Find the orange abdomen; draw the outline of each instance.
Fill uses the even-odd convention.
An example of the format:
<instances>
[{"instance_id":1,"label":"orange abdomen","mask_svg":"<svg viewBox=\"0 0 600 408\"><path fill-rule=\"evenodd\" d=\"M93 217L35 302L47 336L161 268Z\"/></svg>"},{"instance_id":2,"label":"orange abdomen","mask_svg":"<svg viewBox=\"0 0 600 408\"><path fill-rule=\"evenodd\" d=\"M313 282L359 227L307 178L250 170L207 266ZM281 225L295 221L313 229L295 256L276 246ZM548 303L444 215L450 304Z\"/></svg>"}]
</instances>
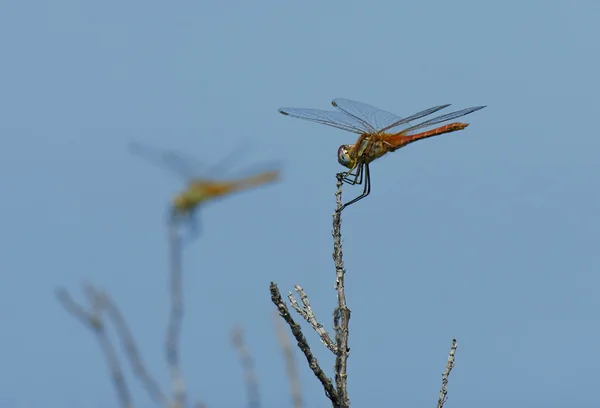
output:
<instances>
[{"instance_id":1,"label":"orange abdomen","mask_svg":"<svg viewBox=\"0 0 600 408\"><path fill-rule=\"evenodd\" d=\"M467 127L468 123L462 123L456 122L427 131L410 135L405 135L400 132L399 133L390 135L383 140L389 144L395 150L415 141L432 137L452 132L461 130Z\"/></svg>"}]
</instances>

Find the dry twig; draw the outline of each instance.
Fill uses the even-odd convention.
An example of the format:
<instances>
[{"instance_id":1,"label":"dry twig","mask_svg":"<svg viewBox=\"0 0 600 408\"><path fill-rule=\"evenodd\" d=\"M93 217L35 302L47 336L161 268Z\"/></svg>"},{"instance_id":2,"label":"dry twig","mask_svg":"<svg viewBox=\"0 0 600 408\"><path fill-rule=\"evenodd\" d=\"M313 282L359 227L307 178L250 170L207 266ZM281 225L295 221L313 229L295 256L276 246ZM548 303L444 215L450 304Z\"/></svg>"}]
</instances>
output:
<instances>
[{"instance_id":1,"label":"dry twig","mask_svg":"<svg viewBox=\"0 0 600 408\"><path fill-rule=\"evenodd\" d=\"M93 289L97 295L102 297L103 303L103 307L114 325L132 369L134 373L148 393L152 399L158 406L165 407L169 407L169 400L162 392L157 382L148 372L144 364L130 329L116 304L106 292L99 292Z\"/></svg>"},{"instance_id":2,"label":"dry twig","mask_svg":"<svg viewBox=\"0 0 600 408\"><path fill-rule=\"evenodd\" d=\"M133 403L131 397L116 351L105 330L105 326L102 317L102 309L97 299L93 296L89 297L90 307L91 311L89 312L82 306L73 301L68 292L64 289L57 289L56 294L60 302L66 310L83 324L91 329L95 335L100 345L102 351L106 359L116 391L118 399L122 408L133 408ZM88 290L88 295L92 294Z\"/></svg>"},{"instance_id":3,"label":"dry twig","mask_svg":"<svg viewBox=\"0 0 600 408\"><path fill-rule=\"evenodd\" d=\"M282 298L277 285L273 282L271 282L270 287L271 299L277 308L281 317L284 319L289 326L297 342L298 346L305 356L310 368L321 383L327 396L336 408L340 406L338 402L338 396L331 379L327 377L319 365L317 360L312 353L306 339L302 333L300 325L293 320L285 303Z\"/></svg>"},{"instance_id":4,"label":"dry twig","mask_svg":"<svg viewBox=\"0 0 600 408\"><path fill-rule=\"evenodd\" d=\"M303 288L298 285L294 285L294 288L298 294L304 307L300 307L291 291L288 294L288 298L293 308L310 324L320 337L322 343L331 351L335 354L338 350L336 345L321 323L319 323L310 305L308 297Z\"/></svg>"},{"instance_id":5,"label":"dry twig","mask_svg":"<svg viewBox=\"0 0 600 408\"><path fill-rule=\"evenodd\" d=\"M179 364L179 342L183 312L182 280L180 256L181 248L180 239L175 225L170 225L169 234L171 249L171 273L170 277L171 309L166 338L166 349L167 361L171 374L173 399L172 401L163 394L157 382L148 372L139 353L136 343L127 324L115 302L105 293L97 290L90 284L84 288L91 305L91 312L86 311L84 307L75 303L65 290L58 290L57 296L67 311L76 317L93 330L100 343L103 352L107 360L117 392L122 407L132 408L131 398L122 372L116 352L106 333L101 314L105 312L114 325L127 357L136 376L157 405L167 408L184 408L186 403L186 391Z\"/></svg>"},{"instance_id":6,"label":"dry twig","mask_svg":"<svg viewBox=\"0 0 600 408\"><path fill-rule=\"evenodd\" d=\"M350 403L347 391L347 361L350 350L348 346L349 328L349 321L351 312L346 303L344 283L345 270L343 260L341 233L341 212L343 208L341 199L343 180L342 182L343 173L337 174L336 193L336 209L333 215L333 229L332 234L334 242L334 247L333 256L336 272L336 286L338 302L338 306L334 311L334 329L336 332L336 341L337 349L335 367L335 373L336 387L341 408L349 407Z\"/></svg>"},{"instance_id":7,"label":"dry twig","mask_svg":"<svg viewBox=\"0 0 600 408\"><path fill-rule=\"evenodd\" d=\"M442 385L437 405L437 408L442 408L447 399L447 388L448 380L450 373L454 366L455 357L455 353L457 348L457 340L453 338L452 344L448 358L445 370L442 375Z\"/></svg>"},{"instance_id":8,"label":"dry twig","mask_svg":"<svg viewBox=\"0 0 600 408\"><path fill-rule=\"evenodd\" d=\"M334 329L336 333L334 342L324 328L317 320L315 315L311 308L307 295L299 285L295 285L295 289L300 297L303 307L299 305L291 292L287 295L292 306L313 328L319 335L322 342L336 355L335 366L335 387L319 366L312 354L300 327L291 317L286 305L283 301L275 283L271 282L271 295L273 303L277 306L280 314L291 328L300 348L305 355L311 368L324 387L326 394L336 408L349 408L350 402L347 391L347 362L350 350L348 346L350 311L346 303L344 283L345 272L342 254L341 227L341 213L344 207L341 200L343 180L343 173L337 174L336 208L333 217L333 229L332 234L334 242L333 256L336 272L336 288L338 304L334 311L333 316Z\"/></svg>"},{"instance_id":9,"label":"dry twig","mask_svg":"<svg viewBox=\"0 0 600 408\"><path fill-rule=\"evenodd\" d=\"M166 356L171 376L173 399L176 408L186 408L186 387L181 372L179 361L179 342L181 331L181 324L183 316L182 272L181 269L181 240L178 233L176 223L172 222L169 225L170 261L171 266L170 281L171 308L166 338Z\"/></svg>"},{"instance_id":10,"label":"dry twig","mask_svg":"<svg viewBox=\"0 0 600 408\"><path fill-rule=\"evenodd\" d=\"M241 328L238 327L233 329L231 335L233 344L237 350L241 361L244 373L248 397L248 408L259 408L260 406L259 390L257 378L254 369L254 363L251 355L246 347Z\"/></svg>"},{"instance_id":11,"label":"dry twig","mask_svg":"<svg viewBox=\"0 0 600 408\"><path fill-rule=\"evenodd\" d=\"M293 408L303 408L303 402L301 392L300 381L291 343L286 332L285 333L284 325L278 317L278 313L274 313L274 319L278 340L283 352L286 365L286 369L290 383L291 392L292 396Z\"/></svg>"}]
</instances>

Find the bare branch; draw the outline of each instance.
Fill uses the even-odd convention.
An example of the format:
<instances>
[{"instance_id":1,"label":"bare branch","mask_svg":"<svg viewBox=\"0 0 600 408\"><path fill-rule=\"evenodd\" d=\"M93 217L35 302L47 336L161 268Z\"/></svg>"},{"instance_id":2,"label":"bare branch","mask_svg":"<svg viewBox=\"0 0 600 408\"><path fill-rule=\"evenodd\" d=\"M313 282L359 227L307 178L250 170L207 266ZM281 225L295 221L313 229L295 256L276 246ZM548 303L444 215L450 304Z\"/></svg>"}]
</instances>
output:
<instances>
[{"instance_id":1,"label":"bare branch","mask_svg":"<svg viewBox=\"0 0 600 408\"><path fill-rule=\"evenodd\" d=\"M341 234L341 212L343 208L341 197L342 195L343 173L337 174L336 193L336 209L333 215L333 229L332 234L334 242L333 258L336 270L336 286L338 302L338 306L334 311L334 329L336 332L336 341L337 349L335 367L335 376L336 386L340 407L344 408L349 407L350 403L347 391L347 361L350 350L348 346L350 310L346 304L344 281L345 270L343 260Z\"/></svg>"},{"instance_id":2,"label":"bare branch","mask_svg":"<svg viewBox=\"0 0 600 408\"><path fill-rule=\"evenodd\" d=\"M182 376L179 361L179 340L181 333L181 324L183 316L182 275L181 268L181 244L179 235L177 229L176 223L170 221L169 225L170 259L171 266L170 281L171 308L166 337L166 354L167 362L171 374L172 390L175 408L186 408L186 386Z\"/></svg>"},{"instance_id":3,"label":"bare branch","mask_svg":"<svg viewBox=\"0 0 600 408\"><path fill-rule=\"evenodd\" d=\"M133 404L129 390L118 359L116 351L105 330L104 322L102 320L101 308L97 304L97 299L90 298L91 308L92 312L87 312L84 307L78 304L73 300L65 289L57 289L56 294L59 301L68 312L93 331L99 343L108 365L121 408L133 408Z\"/></svg>"},{"instance_id":4,"label":"bare branch","mask_svg":"<svg viewBox=\"0 0 600 408\"><path fill-rule=\"evenodd\" d=\"M257 378L254 369L254 363L251 355L246 347L241 328L237 327L232 330L231 336L233 345L237 349L243 368L248 397L248 404L249 408L259 408L260 406L259 388Z\"/></svg>"},{"instance_id":5,"label":"bare branch","mask_svg":"<svg viewBox=\"0 0 600 408\"><path fill-rule=\"evenodd\" d=\"M457 348L457 340L453 339L445 370L442 375L442 385L437 405L437 408L442 408L447 399L447 388L448 380L450 373L454 366L455 357L455 353Z\"/></svg>"},{"instance_id":6,"label":"bare branch","mask_svg":"<svg viewBox=\"0 0 600 408\"><path fill-rule=\"evenodd\" d=\"M93 293L95 297L101 299L103 308L106 312L114 325L132 369L134 373L155 403L160 406L165 408L169 406L169 401L165 395L161 391L157 381L151 376L146 368L130 329L118 307L106 292L99 292L91 286L88 290Z\"/></svg>"},{"instance_id":7,"label":"bare branch","mask_svg":"<svg viewBox=\"0 0 600 408\"><path fill-rule=\"evenodd\" d=\"M321 323L318 322L312 309L308 298L303 288L298 285L294 285L294 288L300 297L300 299L304 307L300 307L292 293L293 292L289 292L288 297L293 308L310 324L320 337L322 343L331 351L335 354L337 353L337 347Z\"/></svg>"},{"instance_id":8,"label":"bare branch","mask_svg":"<svg viewBox=\"0 0 600 408\"><path fill-rule=\"evenodd\" d=\"M277 285L273 282L270 283L271 300L277 308L281 317L284 319L289 326L297 342L298 346L305 356L310 368L321 383L327 396L336 408L340 406L338 402L338 396L330 378L327 377L319 365L317 360L313 355L307 342L301 330L301 326L293 320L285 303L282 298Z\"/></svg>"},{"instance_id":9,"label":"bare branch","mask_svg":"<svg viewBox=\"0 0 600 408\"><path fill-rule=\"evenodd\" d=\"M291 343L286 332L285 333L284 325L278 317L278 313L274 313L274 319L278 340L283 352L286 365L286 369L289 379L292 397L293 408L303 408L303 402L301 392L300 381Z\"/></svg>"}]
</instances>

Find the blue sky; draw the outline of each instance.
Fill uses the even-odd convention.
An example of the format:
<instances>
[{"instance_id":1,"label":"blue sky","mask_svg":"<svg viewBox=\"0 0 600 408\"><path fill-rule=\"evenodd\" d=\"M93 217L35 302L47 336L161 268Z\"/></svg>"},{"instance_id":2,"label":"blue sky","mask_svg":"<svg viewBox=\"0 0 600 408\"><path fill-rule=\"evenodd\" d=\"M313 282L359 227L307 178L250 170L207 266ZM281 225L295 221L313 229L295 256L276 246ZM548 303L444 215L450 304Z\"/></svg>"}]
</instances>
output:
<instances>
[{"instance_id":1,"label":"blue sky","mask_svg":"<svg viewBox=\"0 0 600 408\"><path fill-rule=\"evenodd\" d=\"M597 250L600 196L597 186L599 137L593 120L600 107L597 74L600 70L598 2L362 1L333 2L151 1L62 1L4 2L0 8L0 92L1 130L0 289L1 350L0 407L104 407L117 405L106 367L93 335L64 312L54 297L54 288L64 286L80 299L82 282L89 280L111 292L129 321L148 365L166 387L168 379L162 349L167 310L167 250L164 220L169 198L182 188L183 181L126 153L129 141L139 141L179 150L212 164L246 140L255 146L240 166L275 160L284 162L284 178L280 183L207 206L200 214L204 235L184 253L186 314L181 355L192 398L213 407L244 407L243 375L228 335L231 327L241 323L256 361L264 407L290 407L284 364L276 342L268 285L274 279L285 294L296 282L306 289L314 309L328 327L335 301L331 230L338 145L355 140L351 133L278 115L278 107L327 108L335 96L362 101L404 116L437 104L450 103L456 108L487 104L488 108L468 116L468 129L412 145L372 164L373 194L342 214L348 305L352 309L348 390L354 406L434 406L452 337L459 339L456 366L450 378L448 407L581 406L596 403L600 301L598 297L600 254ZM317 381L298 355L307 407L328 404ZM323 366L332 374L333 358L307 326L305 332ZM127 371L137 407L153 406ZM345 198L357 192L346 187Z\"/></svg>"}]
</instances>

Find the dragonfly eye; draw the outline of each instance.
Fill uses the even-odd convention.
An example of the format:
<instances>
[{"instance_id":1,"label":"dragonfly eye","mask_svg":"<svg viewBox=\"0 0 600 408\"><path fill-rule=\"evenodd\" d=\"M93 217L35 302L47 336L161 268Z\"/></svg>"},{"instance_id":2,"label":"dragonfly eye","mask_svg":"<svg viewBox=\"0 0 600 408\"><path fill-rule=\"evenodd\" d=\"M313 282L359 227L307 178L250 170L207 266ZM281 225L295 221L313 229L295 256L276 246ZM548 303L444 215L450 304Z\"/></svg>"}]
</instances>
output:
<instances>
[{"instance_id":1,"label":"dragonfly eye","mask_svg":"<svg viewBox=\"0 0 600 408\"><path fill-rule=\"evenodd\" d=\"M346 167L351 168L352 166L352 160L349 149L347 145L343 145L339 147L338 152L338 162L342 165Z\"/></svg>"}]
</instances>

